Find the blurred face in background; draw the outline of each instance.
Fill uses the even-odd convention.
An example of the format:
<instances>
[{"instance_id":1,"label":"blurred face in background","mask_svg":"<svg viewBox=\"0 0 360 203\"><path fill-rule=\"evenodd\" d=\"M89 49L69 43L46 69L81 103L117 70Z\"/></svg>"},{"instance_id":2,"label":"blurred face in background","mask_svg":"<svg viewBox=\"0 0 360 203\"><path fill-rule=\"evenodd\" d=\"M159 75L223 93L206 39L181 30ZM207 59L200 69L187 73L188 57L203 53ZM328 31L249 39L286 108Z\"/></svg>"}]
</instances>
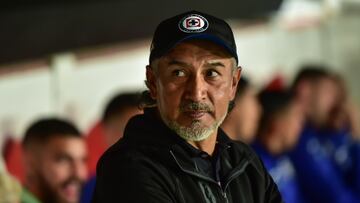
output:
<instances>
[{"instance_id":1,"label":"blurred face in background","mask_svg":"<svg viewBox=\"0 0 360 203\"><path fill-rule=\"evenodd\" d=\"M254 140L258 126L259 121L261 114L261 108L256 96L256 93L254 89L249 87L244 90L243 95L237 99L236 99L234 108L231 111L227 117L225 122L231 122L232 127L235 128L235 137L231 137L236 140L240 140L246 143L250 143ZM229 136L231 136L230 134L229 132Z\"/></svg>"},{"instance_id":2,"label":"blurred face in background","mask_svg":"<svg viewBox=\"0 0 360 203\"><path fill-rule=\"evenodd\" d=\"M339 130L348 127L349 121L349 111L355 110L353 109L349 110L349 104L346 85L344 79L339 76L338 75L334 77L334 80L337 86L337 96L335 104L333 109L332 110L328 119L327 126L333 129Z\"/></svg>"},{"instance_id":3,"label":"blurred face in background","mask_svg":"<svg viewBox=\"0 0 360 203\"><path fill-rule=\"evenodd\" d=\"M332 112L336 105L338 97L338 93L339 93L337 84L336 83L332 78L323 78L318 81L313 85L310 103L310 109L311 107L310 116L310 120L319 126L323 126L328 120L331 112Z\"/></svg>"},{"instance_id":4,"label":"blurred face in background","mask_svg":"<svg viewBox=\"0 0 360 203\"><path fill-rule=\"evenodd\" d=\"M104 131L106 142L109 146L113 145L115 143L120 139L123 137L124 132L126 125L131 117L132 117L138 114L141 114L142 112L138 107L134 106L130 106L125 109L124 109L122 113L110 119L104 125Z\"/></svg>"},{"instance_id":5,"label":"blurred face in background","mask_svg":"<svg viewBox=\"0 0 360 203\"><path fill-rule=\"evenodd\" d=\"M282 136L283 143L284 149L289 150L293 148L297 143L304 123L304 115L302 112L301 106L297 103L293 102L284 110L283 115L279 116L279 120L278 127L280 136Z\"/></svg>"},{"instance_id":6,"label":"blurred face in background","mask_svg":"<svg viewBox=\"0 0 360 203\"><path fill-rule=\"evenodd\" d=\"M46 202L63 203L78 203L82 186L87 177L87 167L86 163L87 157L87 151L85 143L83 139L78 137L67 137L55 136L47 141L39 153L33 169L33 180L35 180L38 185L38 189L41 193L43 198Z\"/></svg>"}]
</instances>

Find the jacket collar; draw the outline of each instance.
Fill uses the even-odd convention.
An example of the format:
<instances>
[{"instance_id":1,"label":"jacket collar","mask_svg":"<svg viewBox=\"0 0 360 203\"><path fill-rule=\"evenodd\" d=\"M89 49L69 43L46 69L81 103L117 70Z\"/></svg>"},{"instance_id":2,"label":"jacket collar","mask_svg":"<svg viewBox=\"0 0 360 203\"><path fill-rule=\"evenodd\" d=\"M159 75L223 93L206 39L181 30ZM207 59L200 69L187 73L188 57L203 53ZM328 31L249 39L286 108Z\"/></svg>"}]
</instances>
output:
<instances>
[{"instance_id":1,"label":"jacket collar","mask_svg":"<svg viewBox=\"0 0 360 203\"><path fill-rule=\"evenodd\" d=\"M178 135L165 124L159 116L157 108L144 108L144 114L133 117L128 123L125 129L124 136L124 140L127 140L131 142L135 142L139 145L144 144L154 144L157 146L168 146L179 145L185 150L189 153L196 155L202 151L195 148ZM217 143L223 147L229 146L232 141L228 137L219 127L217 135Z\"/></svg>"},{"instance_id":2,"label":"jacket collar","mask_svg":"<svg viewBox=\"0 0 360 203\"><path fill-rule=\"evenodd\" d=\"M159 115L156 108L144 109L144 114L133 117L128 123L125 129L124 138L118 143L133 148L142 148L155 153L158 157L162 157L166 161L175 161L176 165L179 167L185 172L200 176L192 159L192 156L197 155L197 153L201 153L201 151L193 147L164 124ZM217 141L219 145L226 148L221 156L223 168L225 165L228 176L235 168L244 167L244 163L248 164L248 160L252 158L244 149L235 144L235 142L229 139L227 135L219 128L217 135ZM237 148L232 150L231 148Z\"/></svg>"}]
</instances>

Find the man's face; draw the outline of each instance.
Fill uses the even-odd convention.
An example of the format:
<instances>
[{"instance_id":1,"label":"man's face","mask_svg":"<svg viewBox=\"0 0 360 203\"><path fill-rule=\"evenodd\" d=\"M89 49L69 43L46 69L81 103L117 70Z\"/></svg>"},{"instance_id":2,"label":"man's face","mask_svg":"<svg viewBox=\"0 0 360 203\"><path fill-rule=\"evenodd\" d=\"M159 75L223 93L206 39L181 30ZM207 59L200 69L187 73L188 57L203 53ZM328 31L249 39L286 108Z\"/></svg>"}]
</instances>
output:
<instances>
[{"instance_id":1,"label":"man's face","mask_svg":"<svg viewBox=\"0 0 360 203\"><path fill-rule=\"evenodd\" d=\"M87 151L85 143L82 138L74 137L62 137L58 136L50 139L43 147L40 157L39 167L37 172L40 186L43 191L46 191L45 197L53 202L64 203L74 203L79 202L79 199L82 186L87 177L87 166L86 168Z\"/></svg>"},{"instance_id":2,"label":"man's face","mask_svg":"<svg viewBox=\"0 0 360 203\"><path fill-rule=\"evenodd\" d=\"M220 47L210 42L204 41L197 41L191 40L179 44L166 55L160 58L156 67L147 68L147 77L152 98L157 100L158 109L162 118L167 125L185 139L191 141L199 141L205 139L214 133L225 117L228 109L228 104L234 97L237 83L240 76L240 69L233 70L234 64L234 60Z\"/></svg>"},{"instance_id":3,"label":"man's face","mask_svg":"<svg viewBox=\"0 0 360 203\"><path fill-rule=\"evenodd\" d=\"M329 78L324 78L320 80L319 80L314 86L312 90L311 110L312 110L310 114L312 118L312 120L316 122L317 124L322 125L326 122L331 112L336 105L337 93L338 95L336 83L331 79Z\"/></svg>"},{"instance_id":4,"label":"man's face","mask_svg":"<svg viewBox=\"0 0 360 203\"><path fill-rule=\"evenodd\" d=\"M286 109L282 118L282 124L278 127L281 129L282 133L280 133L283 137L284 146L286 150L291 150L297 143L300 136L301 130L303 128L304 120L304 115L302 112L301 106L297 103L293 102L294 103L290 104L288 108Z\"/></svg>"},{"instance_id":5,"label":"man's face","mask_svg":"<svg viewBox=\"0 0 360 203\"><path fill-rule=\"evenodd\" d=\"M235 108L231 111L232 119L237 119L237 125L235 126L237 129L237 134L239 137L239 139L247 143L251 143L256 136L256 132L260 118L261 114L261 107L256 97L256 91L249 87L245 91L241 97L235 102Z\"/></svg>"}]
</instances>

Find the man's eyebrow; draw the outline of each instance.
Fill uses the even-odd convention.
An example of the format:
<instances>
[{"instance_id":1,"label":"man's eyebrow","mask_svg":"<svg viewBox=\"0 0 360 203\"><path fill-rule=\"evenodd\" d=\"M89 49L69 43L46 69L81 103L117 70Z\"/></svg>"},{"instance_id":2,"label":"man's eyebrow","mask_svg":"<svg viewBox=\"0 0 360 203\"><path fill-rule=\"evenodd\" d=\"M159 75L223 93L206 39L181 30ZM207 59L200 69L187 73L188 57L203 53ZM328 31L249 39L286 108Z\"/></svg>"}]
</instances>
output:
<instances>
[{"instance_id":1,"label":"man's eyebrow","mask_svg":"<svg viewBox=\"0 0 360 203\"><path fill-rule=\"evenodd\" d=\"M179 61L175 59L173 59L169 61L168 64L169 65L174 65L187 66L191 66L185 62Z\"/></svg>"},{"instance_id":2,"label":"man's eyebrow","mask_svg":"<svg viewBox=\"0 0 360 203\"><path fill-rule=\"evenodd\" d=\"M217 66L224 67L226 66L221 62L217 61L210 62L212 61L208 62L207 61L206 66L215 67L219 67Z\"/></svg>"}]
</instances>

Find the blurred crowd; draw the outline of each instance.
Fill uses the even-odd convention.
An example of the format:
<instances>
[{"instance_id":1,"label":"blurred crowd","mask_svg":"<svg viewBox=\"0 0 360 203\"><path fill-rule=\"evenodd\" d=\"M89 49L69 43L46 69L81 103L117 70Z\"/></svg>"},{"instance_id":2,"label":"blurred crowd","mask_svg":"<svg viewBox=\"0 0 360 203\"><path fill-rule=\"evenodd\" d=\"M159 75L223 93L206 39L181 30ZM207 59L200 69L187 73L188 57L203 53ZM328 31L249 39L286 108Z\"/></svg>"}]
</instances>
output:
<instances>
[{"instance_id":1,"label":"blurred crowd","mask_svg":"<svg viewBox=\"0 0 360 203\"><path fill-rule=\"evenodd\" d=\"M333 72L329 68L318 65L308 65L301 68L289 87L280 78L276 78L258 91L245 76L240 79L235 99L229 106L229 113L221 127L228 136L252 146L277 184L285 202L298 203L311 203L326 202L335 203L360 202L360 114L347 92L347 88L341 75ZM0 163L0 203L29 203L50 202L81 203L90 202L96 180L96 164L101 154L122 137L127 122L133 116L141 113L139 92L119 93L106 104L101 120L85 133L80 132L74 123L58 117L49 117L34 121L26 130L21 143L10 140L6 142Z\"/></svg>"}]
</instances>

